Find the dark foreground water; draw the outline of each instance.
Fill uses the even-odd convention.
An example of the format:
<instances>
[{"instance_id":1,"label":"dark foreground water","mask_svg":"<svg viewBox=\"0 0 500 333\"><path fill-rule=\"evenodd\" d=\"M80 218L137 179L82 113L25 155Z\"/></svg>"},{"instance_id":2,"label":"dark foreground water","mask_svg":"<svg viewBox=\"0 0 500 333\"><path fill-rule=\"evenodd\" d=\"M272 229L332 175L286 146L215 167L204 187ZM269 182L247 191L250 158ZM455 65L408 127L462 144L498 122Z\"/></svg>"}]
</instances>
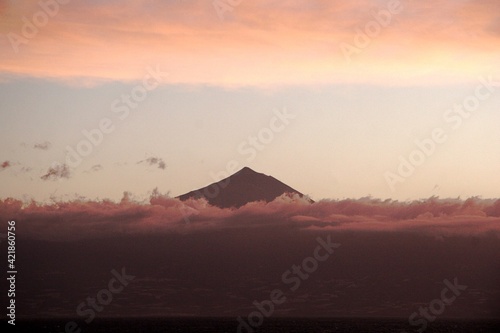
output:
<instances>
[{"instance_id":1,"label":"dark foreground water","mask_svg":"<svg viewBox=\"0 0 500 333\"><path fill-rule=\"evenodd\" d=\"M238 332L238 323L234 318L220 319L221 318L209 319L205 318L199 319L149 319L97 319L89 324L79 322L78 327L67 332L77 333L80 328L82 333L92 332L121 333L192 332L200 333L211 332L223 333L227 332L233 333ZM335 332L348 333L373 332L377 333L408 332L417 332L418 327L411 327L406 320L389 319L298 319L272 318L267 320L259 327L252 332L305 333L331 333ZM486 333L500 333L500 320L491 321L439 320L429 324L425 331L426 333L439 332L452 332L461 333L465 332ZM21 332L54 333L65 332L65 325L68 320L25 320L16 322L15 332ZM239 332L249 333L248 329L243 329Z\"/></svg>"}]
</instances>

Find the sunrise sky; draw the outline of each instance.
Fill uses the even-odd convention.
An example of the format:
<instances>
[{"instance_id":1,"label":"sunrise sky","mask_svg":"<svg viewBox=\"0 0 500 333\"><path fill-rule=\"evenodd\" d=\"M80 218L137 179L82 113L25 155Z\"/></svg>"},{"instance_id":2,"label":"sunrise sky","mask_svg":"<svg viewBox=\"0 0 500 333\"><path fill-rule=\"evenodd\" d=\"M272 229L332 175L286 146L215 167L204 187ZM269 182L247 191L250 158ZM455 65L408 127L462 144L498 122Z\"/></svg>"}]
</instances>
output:
<instances>
[{"instance_id":1,"label":"sunrise sky","mask_svg":"<svg viewBox=\"0 0 500 333\"><path fill-rule=\"evenodd\" d=\"M22 1L0 0L0 196L45 201L52 197L67 199L76 197L120 199L127 190L140 199L155 189L174 196L202 187L246 166L275 177L316 200L324 198L357 198L367 196L405 200L431 197L500 197L500 130L500 2L496 0L422 0L286 1L242 0L236 5L210 0L94 0L86 1L50 0ZM97 144L91 144L84 133L93 133Z\"/></svg>"}]
</instances>

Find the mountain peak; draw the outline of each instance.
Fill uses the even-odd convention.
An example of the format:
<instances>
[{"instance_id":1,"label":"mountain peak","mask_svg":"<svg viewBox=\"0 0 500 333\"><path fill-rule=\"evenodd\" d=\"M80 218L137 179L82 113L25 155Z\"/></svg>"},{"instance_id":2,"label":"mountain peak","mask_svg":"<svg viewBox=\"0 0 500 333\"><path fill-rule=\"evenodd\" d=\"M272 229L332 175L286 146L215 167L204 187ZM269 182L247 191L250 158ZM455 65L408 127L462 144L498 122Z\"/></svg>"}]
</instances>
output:
<instances>
[{"instance_id":1,"label":"mountain peak","mask_svg":"<svg viewBox=\"0 0 500 333\"><path fill-rule=\"evenodd\" d=\"M240 207L250 202L259 201L270 202L285 193L297 194L301 197L305 196L298 191L271 176L256 172L250 168L245 166L241 170L226 178L202 188L190 192L176 197L181 200L205 198L210 204L221 208Z\"/></svg>"},{"instance_id":2,"label":"mountain peak","mask_svg":"<svg viewBox=\"0 0 500 333\"><path fill-rule=\"evenodd\" d=\"M244 174L250 175L251 174L255 175L256 173L257 175L260 173L258 173L252 169L248 167L244 166L241 170L237 171L234 175L241 174L239 175Z\"/></svg>"}]
</instances>

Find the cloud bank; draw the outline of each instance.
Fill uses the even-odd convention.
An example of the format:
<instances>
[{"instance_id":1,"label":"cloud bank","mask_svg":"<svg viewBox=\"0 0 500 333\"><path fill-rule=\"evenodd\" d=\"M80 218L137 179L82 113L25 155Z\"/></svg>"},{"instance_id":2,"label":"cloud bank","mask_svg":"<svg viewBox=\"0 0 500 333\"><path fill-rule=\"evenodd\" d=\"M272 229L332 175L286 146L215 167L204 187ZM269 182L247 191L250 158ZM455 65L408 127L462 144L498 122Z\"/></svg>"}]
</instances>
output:
<instances>
[{"instance_id":1,"label":"cloud bank","mask_svg":"<svg viewBox=\"0 0 500 333\"><path fill-rule=\"evenodd\" d=\"M54 240L70 240L74 239L139 234L191 232L233 228L261 228L272 227L295 228L305 232L322 230L336 232L352 231L363 232L410 232L428 234L439 238L454 235L495 235L500 237L500 200L485 200L474 198L464 200L447 200L435 198L405 203L391 200L384 201L368 198L353 200L330 201L326 200L311 204L298 197L284 195L269 203L259 202L250 203L238 209L221 209L210 205L204 200L190 200L183 202L154 192L148 203L131 201L129 193L125 193L123 199L118 203L107 200L99 201L88 201L54 202L50 204L25 203L14 199L5 199L0 202L0 217L4 220L17 219L24 236Z\"/></svg>"}]
</instances>

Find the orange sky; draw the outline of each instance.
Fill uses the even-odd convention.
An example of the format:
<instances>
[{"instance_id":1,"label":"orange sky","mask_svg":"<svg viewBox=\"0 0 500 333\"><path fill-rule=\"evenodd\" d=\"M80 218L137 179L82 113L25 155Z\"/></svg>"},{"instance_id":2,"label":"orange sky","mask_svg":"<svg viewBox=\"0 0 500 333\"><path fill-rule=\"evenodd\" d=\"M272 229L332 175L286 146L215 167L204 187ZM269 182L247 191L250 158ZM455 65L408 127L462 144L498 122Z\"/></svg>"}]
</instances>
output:
<instances>
[{"instance_id":1,"label":"orange sky","mask_svg":"<svg viewBox=\"0 0 500 333\"><path fill-rule=\"evenodd\" d=\"M91 84L104 80L132 80L140 77L148 64L157 64L170 73L170 82L230 86L246 85L319 84L337 82L415 83L468 81L477 77L476 72L490 71L499 65L498 50L500 46L500 2L493 0L466 1L438 0L431 3L420 1L400 1L401 11L391 16L391 22L371 38L370 44L352 57L356 61L348 63L340 48L341 43L353 44L358 29L364 29L373 18L371 11L386 10L392 1L283 1L276 3L260 0L242 2L220 20L210 1L173 1L160 3L144 0L114 2L71 2L60 6L58 13L48 21L28 43L19 45L19 52L15 53L8 38L2 38L0 72L17 75L54 78L72 81L78 80L78 84ZM1 34L15 33L22 37L23 16L32 19L33 15L41 10L37 1L27 1L24 5L6 6L0 25Z\"/></svg>"},{"instance_id":2,"label":"orange sky","mask_svg":"<svg viewBox=\"0 0 500 333\"><path fill-rule=\"evenodd\" d=\"M0 1L0 122L5 125L0 133L1 162L10 166L0 169L0 177L6 186L0 190L0 197L29 195L45 200L53 194L119 198L125 190L144 195L156 187L175 196L212 183L216 175L231 161L275 177L315 199L367 196L412 199L433 196L498 196L498 140L500 60L500 0L380 0L330 1L292 0L285 1L243 0L220 17L211 0L113 0L103 1L32 0L20 2ZM67 161L69 148L73 149L86 140L84 133L98 127L103 118L116 128L84 160L81 165L70 170L71 177L51 181L54 162ZM442 128L448 138L406 181L397 183L397 189L387 186L387 174L398 171L401 159L410 157L416 148L415 142L429 138L435 128ZM286 109L297 117L252 159L237 149L267 126L276 110ZM123 96L134 91L150 68L166 73L157 88L132 107L123 106ZM478 88L489 97L480 101L472 114L458 117L461 126L455 126L457 114L450 114L455 106L471 100ZM163 168L138 161L161 160L167 167ZM132 115L124 120L116 105ZM479 86L485 79L492 82L487 88ZM49 142L45 150L36 147ZM40 26L31 32L32 24Z\"/></svg>"}]
</instances>

